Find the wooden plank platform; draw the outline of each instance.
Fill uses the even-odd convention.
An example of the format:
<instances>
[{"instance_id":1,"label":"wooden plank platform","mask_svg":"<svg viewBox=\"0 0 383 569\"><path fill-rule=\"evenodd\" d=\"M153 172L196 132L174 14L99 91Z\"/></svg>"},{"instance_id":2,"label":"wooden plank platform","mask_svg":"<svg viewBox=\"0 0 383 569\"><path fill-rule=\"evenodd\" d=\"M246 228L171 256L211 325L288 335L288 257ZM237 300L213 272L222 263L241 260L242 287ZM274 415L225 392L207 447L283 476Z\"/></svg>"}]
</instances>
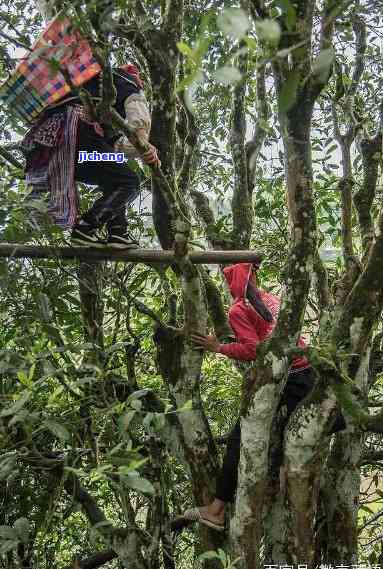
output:
<instances>
[{"instance_id":1,"label":"wooden plank platform","mask_svg":"<svg viewBox=\"0 0 383 569\"><path fill-rule=\"evenodd\" d=\"M170 250L138 249L128 250L118 250L105 247L100 249L84 247L57 247L28 245L13 243L0 243L0 258L14 258L79 259L85 261L96 261L100 260L133 262L170 264L175 261L174 252ZM255 251L236 250L228 251L215 251L213 250L201 251L194 250L189 253L189 257L192 262L198 264L213 264L228 263L251 262L260 262L263 257L262 253Z\"/></svg>"}]
</instances>

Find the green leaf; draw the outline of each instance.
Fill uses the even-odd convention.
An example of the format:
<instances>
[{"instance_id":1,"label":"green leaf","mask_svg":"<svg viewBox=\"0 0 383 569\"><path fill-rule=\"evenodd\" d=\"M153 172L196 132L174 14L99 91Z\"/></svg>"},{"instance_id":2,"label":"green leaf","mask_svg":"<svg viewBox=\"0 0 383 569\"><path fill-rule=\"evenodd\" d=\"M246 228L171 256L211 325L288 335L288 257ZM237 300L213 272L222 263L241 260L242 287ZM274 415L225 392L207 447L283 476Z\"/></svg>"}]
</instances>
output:
<instances>
[{"instance_id":1,"label":"green leaf","mask_svg":"<svg viewBox=\"0 0 383 569\"><path fill-rule=\"evenodd\" d=\"M287 79L282 88L279 98L279 107L281 112L287 112L293 105L296 99L300 76L298 70L293 70L295 71L291 71Z\"/></svg>"},{"instance_id":2,"label":"green leaf","mask_svg":"<svg viewBox=\"0 0 383 569\"><path fill-rule=\"evenodd\" d=\"M25 544L28 544L29 540L30 529L30 525L28 519L24 518L18 518L14 523L14 528L20 541Z\"/></svg>"},{"instance_id":3,"label":"green leaf","mask_svg":"<svg viewBox=\"0 0 383 569\"><path fill-rule=\"evenodd\" d=\"M27 409L22 409L22 410L15 414L9 421L8 426L10 427L17 424L18 423L24 423L25 426L30 421L33 416Z\"/></svg>"},{"instance_id":4,"label":"green leaf","mask_svg":"<svg viewBox=\"0 0 383 569\"><path fill-rule=\"evenodd\" d=\"M74 467L65 466L64 469L64 471L66 471L70 473L72 473L81 478L86 476L86 472L85 474L84 470L80 469L72 468Z\"/></svg>"},{"instance_id":5,"label":"green leaf","mask_svg":"<svg viewBox=\"0 0 383 569\"><path fill-rule=\"evenodd\" d=\"M192 58L193 54L193 50L185 43L183 42L178 42L177 45L178 50L185 56L189 58Z\"/></svg>"},{"instance_id":6,"label":"green leaf","mask_svg":"<svg viewBox=\"0 0 383 569\"><path fill-rule=\"evenodd\" d=\"M121 429L125 431L127 430L136 413L135 409L134 411L129 411L120 417L119 422Z\"/></svg>"},{"instance_id":7,"label":"green leaf","mask_svg":"<svg viewBox=\"0 0 383 569\"><path fill-rule=\"evenodd\" d=\"M128 397L127 402L132 408L138 411L140 411L142 407L142 403L140 399L148 394L150 390L148 389L142 389L134 392Z\"/></svg>"},{"instance_id":8,"label":"green leaf","mask_svg":"<svg viewBox=\"0 0 383 569\"><path fill-rule=\"evenodd\" d=\"M191 399L187 401L179 408L177 410L178 413L189 411L191 411L193 408L193 403Z\"/></svg>"},{"instance_id":9,"label":"green leaf","mask_svg":"<svg viewBox=\"0 0 383 569\"><path fill-rule=\"evenodd\" d=\"M15 529L9 526L3 525L1 526L0 527L0 539L3 540L9 540L18 541L17 533Z\"/></svg>"},{"instance_id":10,"label":"green leaf","mask_svg":"<svg viewBox=\"0 0 383 569\"><path fill-rule=\"evenodd\" d=\"M313 63L312 68L314 75L316 75L321 82L327 81L328 76L330 72L331 67L333 63L335 55L334 49L331 47L321 51Z\"/></svg>"},{"instance_id":11,"label":"green leaf","mask_svg":"<svg viewBox=\"0 0 383 569\"><path fill-rule=\"evenodd\" d=\"M362 511L365 511L371 514L374 514L374 511L372 509L365 505L360 506L360 508Z\"/></svg>"},{"instance_id":12,"label":"green leaf","mask_svg":"<svg viewBox=\"0 0 383 569\"><path fill-rule=\"evenodd\" d=\"M223 66L217 70L214 74L214 78L221 83L225 85L229 85L240 80L243 77L237 67L231 66Z\"/></svg>"},{"instance_id":13,"label":"green leaf","mask_svg":"<svg viewBox=\"0 0 383 569\"><path fill-rule=\"evenodd\" d=\"M69 301L70 303L75 305L76 306L81 306L81 303L79 299L75 296L71 294L66 294L65 297L65 299ZM134 162L136 165L136 163L133 159L131 162ZM128 161L128 165L129 163L130 161Z\"/></svg>"},{"instance_id":14,"label":"green leaf","mask_svg":"<svg viewBox=\"0 0 383 569\"><path fill-rule=\"evenodd\" d=\"M147 413L144 419L142 425L143 423L144 428L148 431L150 427L151 423L154 418L154 413L148 412L150 413Z\"/></svg>"},{"instance_id":15,"label":"green leaf","mask_svg":"<svg viewBox=\"0 0 383 569\"><path fill-rule=\"evenodd\" d=\"M28 203L28 208L34 209L39 212L43 214L46 214L48 209L48 205L46 201L43 199L30 199Z\"/></svg>"},{"instance_id":16,"label":"green leaf","mask_svg":"<svg viewBox=\"0 0 383 569\"><path fill-rule=\"evenodd\" d=\"M15 471L16 467L16 456L13 452L12 454L4 455L0 458L0 480L4 480L6 479Z\"/></svg>"},{"instance_id":17,"label":"green leaf","mask_svg":"<svg viewBox=\"0 0 383 569\"><path fill-rule=\"evenodd\" d=\"M147 494L153 495L156 492L151 482L146 479L139 476L130 476L128 475L123 478L128 486L133 489L141 492Z\"/></svg>"},{"instance_id":18,"label":"green leaf","mask_svg":"<svg viewBox=\"0 0 383 569\"><path fill-rule=\"evenodd\" d=\"M22 409L22 408L29 399L32 393L28 392L24 392L23 394L14 404L7 408L3 410L0 414L1 417L5 417L10 416L15 414Z\"/></svg>"},{"instance_id":19,"label":"green leaf","mask_svg":"<svg viewBox=\"0 0 383 569\"><path fill-rule=\"evenodd\" d=\"M247 15L242 9L238 8L228 8L223 10L221 14L218 15L217 22L218 28L226 35L235 39L239 40L243 38L246 34L250 26L249 19Z\"/></svg>"},{"instance_id":20,"label":"green leaf","mask_svg":"<svg viewBox=\"0 0 383 569\"><path fill-rule=\"evenodd\" d=\"M134 399L130 402L130 406L137 411L140 411L142 407L142 403L141 401L137 399Z\"/></svg>"},{"instance_id":21,"label":"green leaf","mask_svg":"<svg viewBox=\"0 0 383 569\"><path fill-rule=\"evenodd\" d=\"M244 38L243 38L249 50L250 50L254 51L258 49L258 45L257 40L251 37L247 36Z\"/></svg>"},{"instance_id":22,"label":"green leaf","mask_svg":"<svg viewBox=\"0 0 383 569\"><path fill-rule=\"evenodd\" d=\"M145 396L149 393L150 389L140 389L142 390L138 390L129 395L128 399L127 400L128 403L132 401L134 399L139 399Z\"/></svg>"},{"instance_id":23,"label":"green leaf","mask_svg":"<svg viewBox=\"0 0 383 569\"><path fill-rule=\"evenodd\" d=\"M66 427L65 427L61 424L55 421L51 420L44 420L43 425L47 428L58 438L63 441L68 441L70 438L70 434Z\"/></svg>"},{"instance_id":24,"label":"green leaf","mask_svg":"<svg viewBox=\"0 0 383 569\"><path fill-rule=\"evenodd\" d=\"M154 413L154 418L152 422L152 428L156 431L161 431L165 426L166 421L164 413Z\"/></svg>"},{"instance_id":25,"label":"green leaf","mask_svg":"<svg viewBox=\"0 0 383 569\"><path fill-rule=\"evenodd\" d=\"M27 387L31 387L32 383L24 371L18 371L17 374L17 376L20 382L21 383L25 386Z\"/></svg>"},{"instance_id":26,"label":"green leaf","mask_svg":"<svg viewBox=\"0 0 383 569\"><path fill-rule=\"evenodd\" d=\"M34 363L31 367L29 371L28 378L28 382L29 380L30 385L32 385L32 382L36 367L36 363Z\"/></svg>"},{"instance_id":27,"label":"green leaf","mask_svg":"<svg viewBox=\"0 0 383 569\"><path fill-rule=\"evenodd\" d=\"M62 343L62 339L60 333L60 332L56 327L51 325L52 324L44 323L43 328L44 331L51 340L56 342L60 345Z\"/></svg>"},{"instance_id":28,"label":"green leaf","mask_svg":"<svg viewBox=\"0 0 383 569\"><path fill-rule=\"evenodd\" d=\"M264 20L256 22L255 26L256 26L257 33L260 39L264 42L269 44L273 46L277 46L279 42L281 35L281 29L279 24L274 20L268 19L264 19Z\"/></svg>"},{"instance_id":29,"label":"green leaf","mask_svg":"<svg viewBox=\"0 0 383 569\"><path fill-rule=\"evenodd\" d=\"M287 29L291 31L295 25L296 21L296 10L295 8L290 1L291 0L278 0L278 4L279 4L282 10L284 17Z\"/></svg>"},{"instance_id":30,"label":"green leaf","mask_svg":"<svg viewBox=\"0 0 383 569\"><path fill-rule=\"evenodd\" d=\"M207 551L200 555L199 554L198 560L200 561L216 559L219 559L219 556L216 551L210 550L211 551Z\"/></svg>"},{"instance_id":31,"label":"green leaf","mask_svg":"<svg viewBox=\"0 0 383 569\"><path fill-rule=\"evenodd\" d=\"M105 464L96 468L91 470L90 474L90 478L93 482L94 481L100 480L105 478L105 474L113 470L113 465L111 464Z\"/></svg>"},{"instance_id":32,"label":"green leaf","mask_svg":"<svg viewBox=\"0 0 383 569\"><path fill-rule=\"evenodd\" d=\"M113 456L113 460L110 462L119 466L119 474L125 475L129 475L132 471L136 471L143 465L148 462L149 458L144 458L135 460L131 460L125 457L117 457L116 461Z\"/></svg>"},{"instance_id":33,"label":"green leaf","mask_svg":"<svg viewBox=\"0 0 383 569\"><path fill-rule=\"evenodd\" d=\"M18 542L9 540L1 542L0 547L0 555L2 555L12 550L17 548L18 544Z\"/></svg>"},{"instance_id":34,"label":"green leaf","mask_svg":"<svg viewBox=\"0 0 383 569\"><path fill-rule=\"evenodd\" d=\"M39 304L41 317L44 322L51 322L52 318L52 311L51 309L49 297L44 293L39 293L38 296L38 302Z\"/></svg>"},{"instance_id":35,"label":"green leaf","mask_svg":"<svg viewBox=\"0 0 383 569\"><path fill-rule=\"evenodd\" d=\"M198 70L195 74L193 74L191 83L187 84L184 90L184 101L189 111L194 114L195 110L194 105L194 100L195 94L199 84L203 82L203 74ZM182 91L182 82L177 90L178 91Z\"/></svg>"},{"instance_id":36,"label":"green leaf","mask_svg":"<svg viewBox=\"0 0 383 569\"><path fill-rule=\"evenodd\" d=\"M50 394L47 403L47 407L50 407L56 400L60 394L64 391L64 387L61 385L60 385Z\"/></svg>"}]
</instances>

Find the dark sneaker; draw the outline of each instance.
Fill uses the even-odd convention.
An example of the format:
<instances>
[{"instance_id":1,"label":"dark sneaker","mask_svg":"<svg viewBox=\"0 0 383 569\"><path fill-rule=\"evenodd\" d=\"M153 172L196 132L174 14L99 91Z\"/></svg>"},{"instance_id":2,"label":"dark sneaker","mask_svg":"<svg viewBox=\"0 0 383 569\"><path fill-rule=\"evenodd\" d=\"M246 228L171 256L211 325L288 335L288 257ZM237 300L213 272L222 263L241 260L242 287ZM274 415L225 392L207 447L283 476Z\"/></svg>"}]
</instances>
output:
<instances>
[{"instance_id":1,"label":"dark sneaker","mask_svg":"<svg viewBox=\"0 0 383 569\"><path fill-rule=\"evenodd\" d=\"M90 226L83 224L85 225L78 225L73 228L71 235L71 242L75 245L79 245L98 248L106 246L106 242L98 237L97 230Z\"/></svg>"},{"instance_id":2,"label":"dark sneaker","mask_svg":"<svg viewBox=\"0 0 383 569\"><path fill-rule=\"evenodd\" d=\"M122 233L116 231L109 234L107 242L107 246L118 249L135 249L139 248L139 244L128 232Z\"/></svg>"}]
</instances>

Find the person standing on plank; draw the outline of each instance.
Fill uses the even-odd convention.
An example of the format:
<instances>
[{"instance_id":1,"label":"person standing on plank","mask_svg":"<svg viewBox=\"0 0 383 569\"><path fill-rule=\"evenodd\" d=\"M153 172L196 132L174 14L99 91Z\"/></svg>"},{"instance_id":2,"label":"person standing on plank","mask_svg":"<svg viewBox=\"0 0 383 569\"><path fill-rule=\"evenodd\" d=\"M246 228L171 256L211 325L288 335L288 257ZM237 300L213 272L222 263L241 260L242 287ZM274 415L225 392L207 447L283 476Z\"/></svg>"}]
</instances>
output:
<instances>
[{"instance_id":1,"label":"person standing on plank","mask_svg":"<svg viewBox=\"0 0 383 569\"><path fill-rule=\"evenodd\" d=\"M70 93L57 104L49 106L24 138L23 145L26 155L26 183L32 187L30 198L35 199L49 192L51 203L48 212L58 224L64 227L73 227L71 241L76 244L98 247L106 245L116 248L126 249L139 247L127 230L126 208L140 193L140 176L124 162L98 161L81 161L82 153L97 152L101 154L123 151L128 158L137 158L138 154L133 146L116 131L108 131L89 116L78 95ZM134 65L125 65L113 70L113 80L117 95L114 107L141 140L148 141L151 125L151 119L138 70ZM78 220L76 181L98 186L101 196ZM101 75L97 75L82 86L96 103L100 100ZM141 157L147 165L161 166L156 148L149 143L149 150ZM107 242L101 240L98 232L105 226L107 233Z\"/></svg>"},{"instance_id":2,"label":"person standing on plank","mask_svg":"<svg viewBox=\"0 0 383 569\"><path fill-rule=\"evenodd\" d=\"M241 263L224 268L224 274L234 300L229 313L229 321L236 337L236 343L222 344L213 336L192 335L192 339L196 345L208 351L222 354L232 359L252 361L256 359L256 346L270 337L276 324L280 305L279 298L257 287L256 275L259 265L247 263ZM217 478L215 499L208 505L187 510L183 515L177 518L176 522L198 522L220 531L224 530L225 503L234 502L237 483L240 454L240 420L239 418L229 436L222 468ZM289 371L288 380L279 407L285 406L286 410L283 419L284 425L299 403L310 393L314 383L314 374L309 362L305 357L295 357ZM281 449L278 449L276 454L272 459L275 468L281 466L283 458ZM340 417L333 431L341 430L345 426L343 417ZM301 337L296 344L300 347L305 347L305 342Z\"/></svg>"}]
</instances>

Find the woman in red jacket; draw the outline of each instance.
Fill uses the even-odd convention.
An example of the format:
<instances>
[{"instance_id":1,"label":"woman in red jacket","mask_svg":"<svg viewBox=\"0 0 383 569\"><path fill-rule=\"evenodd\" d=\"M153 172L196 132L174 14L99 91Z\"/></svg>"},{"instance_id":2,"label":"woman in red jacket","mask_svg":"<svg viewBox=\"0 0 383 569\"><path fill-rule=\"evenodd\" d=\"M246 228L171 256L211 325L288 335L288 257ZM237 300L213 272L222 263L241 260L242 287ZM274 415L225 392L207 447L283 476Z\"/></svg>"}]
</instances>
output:
<instances>
[{"instance_id":1,"label":"woman in red jacket","mask_svg":"<svg viewBox=\"0 0 383 569\"><path fill-rule=\"evenodd\" d=\"M247 263L241 263L224 268L224 274L234 300L229 312L229 321L236 337L236 343L222 344L213 336L192 335L192 339L199 346L208 351L222 354L237 360L256 360L256 345L270 337L277 321L280 303L280 299L269 293L257 288L256 277L258 266ZM197 521L219 531L223 531L225 504L234 500L237 483L237 474L240 455L240 418L236 424L229 437L222 469L218 477L216 487L216 496L213 502L207 506L200 507L187 510L179 520L187 522ZM287 406L286 421L301 400L311 391L314 381L312 369L306 357L298 357L293 360L285 390L279 406ZM282 454L280 448L275 458L276 466L280 466L282 459ZM304 341L301 337L298 342L298 346L305 347Z\"/></svg>"}]
</instances>

